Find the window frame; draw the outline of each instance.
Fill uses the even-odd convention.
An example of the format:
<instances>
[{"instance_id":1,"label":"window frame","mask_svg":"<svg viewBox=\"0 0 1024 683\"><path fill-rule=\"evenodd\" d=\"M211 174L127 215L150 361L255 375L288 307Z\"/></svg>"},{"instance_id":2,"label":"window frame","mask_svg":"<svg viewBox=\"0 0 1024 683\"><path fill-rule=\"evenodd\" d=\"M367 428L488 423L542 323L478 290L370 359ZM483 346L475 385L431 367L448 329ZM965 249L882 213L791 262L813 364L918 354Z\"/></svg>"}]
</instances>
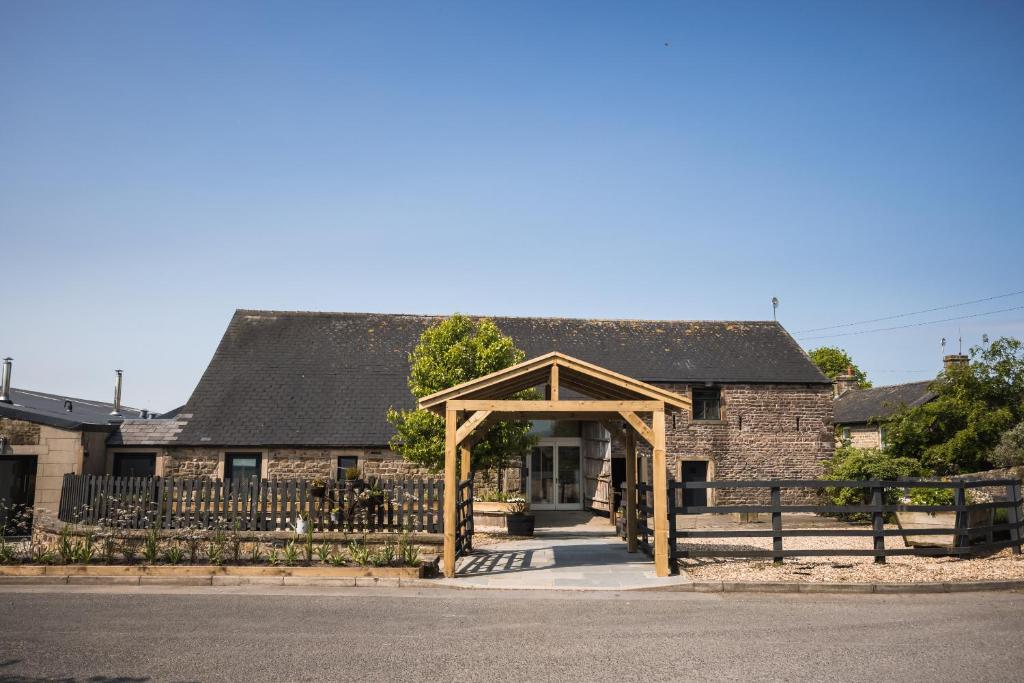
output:
<instances>
[{"instance_id":1,"label":"window frame","mask_svg":"<svg viewBox=\"0 0 1024 683\"><path fill-rule=\"evenodd\" d=\"M336 459L336 481L345 482L345 471L351 467L359 468L359 456L355 455L339 455ZM353 460L355 464L348 467L343 467L341 463L343 459L346 460Z\"/></svg>"},{"instance_id":2,"label":"window frame","mask_svg":"<svg viewBox=\"0 0 1024 683\"><path fill-rule=\"evenodd\" d=\"M697 422L705 424L720 424L725 422L724 411L724 404L722 394L722 388L719 386L700 386L691 388L691 397L692 414L691 418L693 422ZM697 406L699 401L700 403L713 400L717 401L717 417L712 418L704 417L698 417ZM716 400L698 396L698 393L713 392L717 395Z\"/></svg>"},{"instance_id":3,"label":"window frame","mask_svg":"<svg viewBox=\"0 0 1024 683\"><path fill-rule=\"evenodd\" d=\"M236 458L256 458L256 475L259 479L263 479L263 453L260 451L226 451L224 455L222 475L222 479L226 481L235 478L229 475L229 471L233 474L234 465L233 460Z\"/></svg>"},{"instance_id":4,"label":"window frame","mask_svg":"<svg viewBox=\"0 0 1024 683\"><path fill-rule=\"evenodd\" d=\"M113 459L111 463L111 476L137 476L135 475L124 475L118 474L118 464L125 458L139 458L146 457L151 458L153 474L148 476L156 477L158 473L158 467L157 452L153 451L117 451L113 452Z\"/></svg>"}]
</instances>

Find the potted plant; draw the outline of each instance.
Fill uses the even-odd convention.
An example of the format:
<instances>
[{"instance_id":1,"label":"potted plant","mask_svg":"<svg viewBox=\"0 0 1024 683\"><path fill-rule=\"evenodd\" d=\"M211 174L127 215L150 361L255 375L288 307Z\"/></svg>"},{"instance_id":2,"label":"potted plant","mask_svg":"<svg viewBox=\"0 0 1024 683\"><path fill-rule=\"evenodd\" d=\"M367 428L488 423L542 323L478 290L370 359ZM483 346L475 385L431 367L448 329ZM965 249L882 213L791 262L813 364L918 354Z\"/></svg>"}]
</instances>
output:
<instances>
[{"instance_id":1,"label":"potted plant","mask_svg":"<svg viewBox=\"0 0 1024 683\"><path fill-rule=\"evenodd\" d=\"M325 495L327 484L326 479L322 477L314 477L310 483L312 497L321 498Z\"/></svg>"},{"instance_id":2,"label":"potted plant","mask_svg":"<svg viewBox=\"0 0 1024 683\"><path fill-rule=\"evenodd\" d=\"M346 482L354 482L360 480L360 472L358 467L354 466L344 470L344 474Z\"/></svg>"},{"instance_id":3,"label":"potted plant","mask_svg":"<svg viewBox=\"0 0 1024 683\"><path fill-rule=\"evenodd\" d=\"M506 517L506 523L508 534L514 536L534 536L535 519L534 515L528 512L528 504L525 498L510 498L507 502L509 512Z\"/></svg>"}]
</instances>

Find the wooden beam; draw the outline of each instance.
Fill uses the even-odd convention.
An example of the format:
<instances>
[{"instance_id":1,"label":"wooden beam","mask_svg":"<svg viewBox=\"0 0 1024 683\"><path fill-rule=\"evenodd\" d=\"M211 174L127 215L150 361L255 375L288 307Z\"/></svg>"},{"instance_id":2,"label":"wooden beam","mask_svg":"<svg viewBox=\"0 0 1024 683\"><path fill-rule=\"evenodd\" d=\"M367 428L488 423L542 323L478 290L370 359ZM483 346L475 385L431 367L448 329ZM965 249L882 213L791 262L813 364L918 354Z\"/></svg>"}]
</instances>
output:
<instances>
[{"instance_id":1,"label":"wooden beam","mask_svg":"<svg viewBox=\"0 0 1024 683\"><path fill-rule=\"evenodd\" d=\"M478 443L487 436L489 430L498 420L497 416L491 414L478 426L476 430L463 441L463 445L469 448L473 448Z\"/></svg>"},{"instance_id":2,"label":"wooden beam","mask_svg":"<svg viewBox=\"0 0 1024 683\"><path fill-rule=\"evenodd\" d=\"M456 553L456 513L458 478L456 455L457 412L449 407L445 413L445 456L444 523L443 568L445 576L451 578L455 576Z\"/></svg>"},{"instance_id":3,"label":"wooden beam","mask_svg":"<svg viewBox=\"0 0 1024 683\"><path fill-rule=\"evenodd\" d=\"M621 411L621 415L644 440L653 447L655 439L653 431L636 413L629 411Z\"/></svg>"},{"instance_id":4,"label":"wooden beam","mask_svg":"<svg viewBox=\"0 0 1024 683\"><path fill-rule=\"evenodd\" d=\"M460 444L476 429L485 421L490 414L490 411L477 411L470 416L458 429L456 435L456 443Z\"/></svg>"},{"instance_id":5,"label":"wooden beam","mask_svg":"<svg viewBox=\"0 0 1024 683\"><path fill-rule=\"evenodd\" d=\"M637 465L635 435L631 430L625 430L626 470L626 488L624 492L626 508L627 551L634 554L637 550L637 514L636 503Z\"/></svg>"},{"instance_id":6,"label":"wooden beam","mask_svg":"<svg viewBox=\"0 0 1024 683\"><path fill-rule=\"evenodd\" d=\"M665 414L663 410L653 412L652 429L654 433L653 454L653 479L652 483L654 502L654 554L656 577L667 577L670 573L669 559L668 502L668 483L666 461L665 422Z\"/></svg>"},{"instance_id":7,"label":"wooden beam","mask_svg":"<svg viewBox=\"0 0 1024 683\"><path fill-rule=\"evenodd\" d=\"M463 479L468 479L473 477L471 458L471 448L463 444L460 448L460 477Z\"/></svg>"},{"instance_id":8,"label":"wooden beam","mask_svg":"<svg viewBox=\"0 0 1024 683\"><path fill-rule=\"evenodd\" d=\"M550 395L549 397L551 401L558 401L560 396L559 369L557 362L556 362L551 365L550 372L549 387L550 385Z\"/></svg>"},{"instance_id":9,"label":"wooden beam","mask_svg":"<svg viewBox=\"0 0 1024 683\"><path fill-rule=\"evenodd\" d=\"M595 412L600 413L617 413L621 411L644 412L653 412L657 410L664 410L664 404L659 401L611 400L563 400L559 401L531 400L451 400L446 403L448 409L459 411L475 411L486 410L498 413L556 413L560 412L577 413Z\"/></svg>"}]
</instances>

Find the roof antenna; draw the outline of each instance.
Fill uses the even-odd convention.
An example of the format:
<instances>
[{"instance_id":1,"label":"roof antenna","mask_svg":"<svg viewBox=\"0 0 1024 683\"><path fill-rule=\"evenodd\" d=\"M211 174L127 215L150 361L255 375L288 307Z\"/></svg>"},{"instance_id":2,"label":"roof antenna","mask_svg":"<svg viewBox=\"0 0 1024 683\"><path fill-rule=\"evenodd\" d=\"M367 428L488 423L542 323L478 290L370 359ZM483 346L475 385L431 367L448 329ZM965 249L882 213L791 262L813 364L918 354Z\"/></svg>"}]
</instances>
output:
<instances>
[{"instance_id":1,"label":"roof antenna","mask_svg":"<svg viewBox=\"0 0 1024 683\"><path fill-rule=\"evenodd\" d=\"M941 357L945 358L945 350L947 341L945 337L942 337L941 340L940 344L941 348Z\"/></svg>"},{"instance_id":2,"label":"roof antenna","mask_svg":"<svg viewBox=\"0 0 1024 683\"><path fill-rule=\"evenodd\" d=\"M960 328L958 328L958 354L962 355L962 336Z\"/></svg>"},{"instance_id":3,"label":"roof antenna","mask_svg":"<svg viewBox=\"0 0 1024 683\"><path fill-rule=\"evenodd\" d=\"M776 312L779 305L779 299L773 296L771 300L773 311L773 321L777 321L777 316Z\"/></svg>"}]
</instances>

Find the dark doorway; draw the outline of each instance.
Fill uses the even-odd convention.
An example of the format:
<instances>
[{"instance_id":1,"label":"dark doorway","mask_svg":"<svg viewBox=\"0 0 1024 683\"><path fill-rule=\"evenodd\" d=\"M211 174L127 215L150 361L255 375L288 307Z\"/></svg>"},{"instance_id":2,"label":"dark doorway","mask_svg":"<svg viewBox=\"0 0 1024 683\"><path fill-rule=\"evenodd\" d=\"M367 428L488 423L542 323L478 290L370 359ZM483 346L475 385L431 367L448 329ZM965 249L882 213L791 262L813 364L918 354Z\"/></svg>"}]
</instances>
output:
<instances>
[{"instance_id":1,"label":"dark doorway","mask_svg":"<svg viewBox=\"0 0 1024 683\"><path fill-rule=\"evenodd\" d=\"M34 499L37 465L37 456L0 456L0 530L3 536L22 536L31 534L31 518Z\"/></svg>"},{"instance_id":2,"label":"dark doorway","mask_svg":"<svg viewBox=\"0 0 1024 683\"><path fill-rule=\"evenodd\" d=\"M682 461L682 482L706 482L708 479L708 461ZM684 497L683 504L686 506L707 506L707 489L695 489L693 490L684 490Z\"/></svg>"},{"instance_id":3,"label":"dark doorway","mask_svg":"<svg viewBox=\"0 0 1024 683\"><path fill-rule=\"evenodd\" d=\"M151 477L155 476L156 456L152 453L119 453L114 455L113 477Z\"/></svg>"},{"instance_id":4,"label":"dark doorway","mask_svg":"<svg viewBox=\"0 0 1024 683\"><path fill-rule=\"evenodd\" d=\"M622 490L626 477L626 463L625 458L611 458L611 480L613 503L614 508L617 509L622 503Z\"/></svg>"}]
</instances>

